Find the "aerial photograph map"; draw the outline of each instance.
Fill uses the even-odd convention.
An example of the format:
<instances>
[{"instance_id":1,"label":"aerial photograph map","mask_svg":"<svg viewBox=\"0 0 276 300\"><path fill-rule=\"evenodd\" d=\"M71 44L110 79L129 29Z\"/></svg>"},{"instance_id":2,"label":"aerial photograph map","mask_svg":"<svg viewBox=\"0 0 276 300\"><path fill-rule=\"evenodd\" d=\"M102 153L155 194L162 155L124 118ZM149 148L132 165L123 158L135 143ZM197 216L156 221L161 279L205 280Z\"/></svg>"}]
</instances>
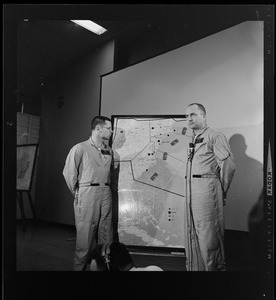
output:
<instances>
[{"instance_id":1,"label":"aerial photograph map","mask_svg":"<svg viewBox=\"0 0 276 300\"><path fill-rule=\"evenodd\" d=\"M186 118L179 116L137 116L112 116L114 133L113 134L112 148L114 152L115 166L119 167L118 197L119 213L118 230L120 241L128 245L143 246L184 248L184 224L185 178L189 143L192 139L188 132Z\"/></svg>"}]
</instances>

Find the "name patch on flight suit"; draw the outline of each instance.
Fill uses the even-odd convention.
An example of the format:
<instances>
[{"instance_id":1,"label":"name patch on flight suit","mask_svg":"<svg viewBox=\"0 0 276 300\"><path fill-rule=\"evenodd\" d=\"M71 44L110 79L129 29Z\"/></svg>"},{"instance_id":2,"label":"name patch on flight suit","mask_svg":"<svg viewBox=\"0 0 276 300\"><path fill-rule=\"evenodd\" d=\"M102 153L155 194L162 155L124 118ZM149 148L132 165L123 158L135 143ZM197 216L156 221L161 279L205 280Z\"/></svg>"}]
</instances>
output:
<instances>
[{"instance_id":1,"label":"name patch on flight suit","mask_svg":"<svg viewBox=\"0 0 276 300\"><path fill-rule=\"evenodd\" d=\"M110 155L110 154L109 150L101 150L101 153L104 155Z\"/></svg>"},{"instance_id":2,"label":"name patch on flight suit","mask_svg":"<svg viewBox=\"0 0 276 300\"><path fill-rule=\"evenodd\" d=\"M196 138L195 143L195 144L200 143L202 143L204 139L205 138Z\"/></svg>"}]
</instances>

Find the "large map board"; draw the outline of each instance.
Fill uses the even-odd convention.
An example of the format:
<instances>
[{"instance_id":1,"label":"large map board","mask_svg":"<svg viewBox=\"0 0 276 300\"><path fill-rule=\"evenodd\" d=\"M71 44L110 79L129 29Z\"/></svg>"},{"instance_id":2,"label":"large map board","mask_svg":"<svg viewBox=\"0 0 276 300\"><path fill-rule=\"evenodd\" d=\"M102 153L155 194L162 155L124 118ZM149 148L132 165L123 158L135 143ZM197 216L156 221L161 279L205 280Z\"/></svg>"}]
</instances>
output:
<instances>
[{"instance_id":1,"label":"large map board","mask_svg":"<svg viewBox=\"0 0 276 300\"><path fill-rule=\"evenodd\" d=\"M115 166L119 168L118 191L118 228L119 240L126 245L140 246L184 248L184 212L185 190L185 180L188 150L188 146L191 141L185 114L176 116L112 116L113 132L112 144L115 160Z\"/></svg>"}]
</instances>

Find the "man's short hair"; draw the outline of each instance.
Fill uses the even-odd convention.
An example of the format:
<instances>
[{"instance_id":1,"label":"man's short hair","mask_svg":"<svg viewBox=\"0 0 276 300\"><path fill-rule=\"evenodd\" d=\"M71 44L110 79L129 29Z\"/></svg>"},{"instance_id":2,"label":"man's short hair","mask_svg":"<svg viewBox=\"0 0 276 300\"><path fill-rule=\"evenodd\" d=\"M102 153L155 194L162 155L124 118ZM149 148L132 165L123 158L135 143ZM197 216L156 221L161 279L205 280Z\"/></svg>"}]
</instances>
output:
<instances>
[{"instance_id":1,"label":"man's short hair","mask_svg":"<svg viewBox=\"0 0 276 300\"><path fill-rule=\"evenodd\" d=\"M201 111L205 114L206 114L206 110L204 106L202 104L198 103L192 103L188 105L188 107L193 105L197 105L200 111Z\"/></svg>"},{"instance_id":2,"label":"man's short hair","mask_svg":"<svg viewBox=\"0 0 276 300\"><path fill-rule=\"evenodd\" d=\"M124 244L117 241L112 241L114 242L109 243L109 270L112 271L127 271L133 267L134 265L133 261L129 253L127 248ZM103 254L103 250L106 246L106 244L99 244L91 253L91 258L90 260L94 259L96 261L98 270L101 271L108 271L108 267Z\"/></svg>"},{"instance_id":3,"label":"man's short hair","mask_svg":"<svg viewBox=\"0 0 276 300\"><path fill-rule=\"evenodd\" d=\"M103 125L107 124L104 122L109 121L111 122L110 118L103 116L97 116L93 118L91 122L91 129L94 130L98 124Z\"/></svg>"}]
</instances>

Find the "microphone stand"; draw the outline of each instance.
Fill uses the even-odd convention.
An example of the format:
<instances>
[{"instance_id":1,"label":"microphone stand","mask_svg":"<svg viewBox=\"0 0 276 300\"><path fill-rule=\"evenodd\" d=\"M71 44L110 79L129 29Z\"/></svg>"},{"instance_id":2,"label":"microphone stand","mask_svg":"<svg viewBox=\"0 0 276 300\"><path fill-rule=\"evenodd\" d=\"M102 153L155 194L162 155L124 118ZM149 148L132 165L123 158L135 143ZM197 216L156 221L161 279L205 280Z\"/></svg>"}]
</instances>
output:
<instances>
[{"instance_id":1,"label":"microphone stand","mask_svg":"<svg viewBox=\"0 0 276 300\"><path fill-rule=\"evenodd\" d=\"M197 251L197 247L193 244L197 243L198 244L197 236L195 230L193 215L192 208L192 189L191 185L192 175L192 162L194 155L194 144L190 142L190 149L187 161L186 168L186 197L185 206L187 222L187 231L188 235L187 240L187 271L193 271L194 262L195 258L197 262L198 264L198 256L196 252L196 255L194 259L193 247Z\"/></svg>"},{"instance_id":2,"label":"microphone stand","mask_svg":"<svg viewBox=\"0 0 276 300\"><path fill-rule=\"evenodd\" d=\"M187 237L186 238L186 245L187 249L186 253L187 265L186 263L187 268L187 272L192 270L192 251L191 230L191 220L192 216L191 205L191 171L193 154L191 151L188 156L187 162L186 165L186 198L185 202L186 220L187 227L186 230Z\"/></svg>"}]
</instances>

